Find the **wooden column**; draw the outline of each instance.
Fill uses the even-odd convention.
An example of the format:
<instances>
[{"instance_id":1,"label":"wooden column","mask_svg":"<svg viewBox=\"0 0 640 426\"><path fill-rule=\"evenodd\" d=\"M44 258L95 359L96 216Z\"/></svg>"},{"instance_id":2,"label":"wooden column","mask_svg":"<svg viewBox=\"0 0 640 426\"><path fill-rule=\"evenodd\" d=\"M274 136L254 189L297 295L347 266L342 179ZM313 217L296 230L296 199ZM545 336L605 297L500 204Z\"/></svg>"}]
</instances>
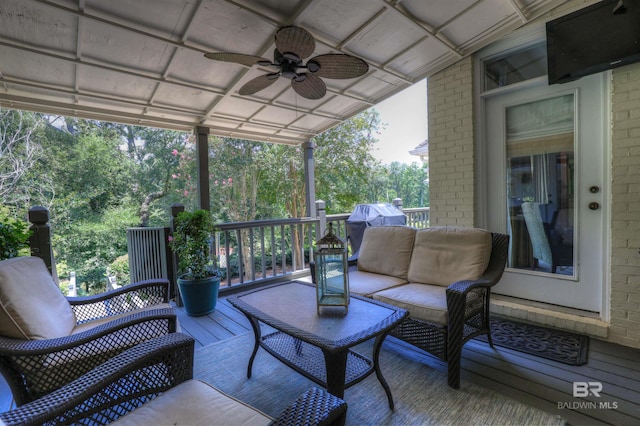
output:
<instances>
[{"instance_id":1,"label":"wooden column","mask_svg":"<svg viewBox=\"0 0 640 426\"><path fill-rule=\"evenodd\" d=\"M308 141L303 144L303 153L304 171L306 199L305 198L306 206L306 217L316 217L315 192L315 170L313 152L316 146L314 142Z\"/></svg>"},{"instance_id":2,"label":"wooden column","mask_svg":"<svg viewBox=\"0 0 640 426\"><path fill-rule=\"evenodd\" d=\"M198 203L199 208L209 211L210 209L209 172L208 167L209 162L208 153L208 145L209 127L199 126L195 128L196 140L197 175L197 181Z\"/></svg>"}]
</instances>

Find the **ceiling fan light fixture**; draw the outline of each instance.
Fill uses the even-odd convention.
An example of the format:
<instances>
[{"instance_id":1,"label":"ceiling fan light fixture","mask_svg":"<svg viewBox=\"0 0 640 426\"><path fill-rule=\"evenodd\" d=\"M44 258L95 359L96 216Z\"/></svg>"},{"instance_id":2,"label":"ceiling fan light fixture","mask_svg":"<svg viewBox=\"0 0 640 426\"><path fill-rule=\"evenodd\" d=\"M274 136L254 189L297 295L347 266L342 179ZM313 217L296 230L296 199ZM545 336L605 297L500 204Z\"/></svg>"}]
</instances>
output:
<instances>
[{"instance_id":1,"label":"ceiling fan light fixture","mask_svg":"<svg viewBox=\"0 0 640 426\"><path fill-rule=\"evenodd\" d=\"M298 74L293 70L287 69L283 69L281 72L281 76L285 78L292 79L296 77L297 77Z\"/></svg>"},{"instance_id":2,"label":"ceiling fan light fixture","mask_svg":"<svg viewBox=\"0 0 640 426\"><path fill-rule=\"evenodd\" d=\"M319 71L321 67L321 66L318 62L311 60L306 65L308 71L312 73L315 73Z\"/></svg>"}]
</instances>

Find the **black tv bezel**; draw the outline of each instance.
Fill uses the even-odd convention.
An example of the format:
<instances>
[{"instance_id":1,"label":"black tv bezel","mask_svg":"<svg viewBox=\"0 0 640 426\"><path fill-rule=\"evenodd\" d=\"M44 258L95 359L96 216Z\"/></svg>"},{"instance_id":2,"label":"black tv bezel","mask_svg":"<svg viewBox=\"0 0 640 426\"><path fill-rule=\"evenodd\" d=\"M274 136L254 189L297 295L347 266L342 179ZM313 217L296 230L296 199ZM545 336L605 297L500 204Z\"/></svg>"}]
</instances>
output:
<instances>
[{"instance_id":1,"label":"black tv bezel","mask_svg":"<svg viewBox=\"0 0 640 426\"><path fill-rule=\"evenodd\" d=\"M615 68L635 63L640 61L640 52L622 57L612 57L607 60L583 67L570 74L566 74L561 76L556 75L555 64L555 58L558 53L554 51L557 38L553 36L554 27L567 21L578 20L587 16L602 8L611 8L611 14L618 0L604 0L553 20L546 23L547 70L548 80L548 85L565 83L576 80L582 77Z\"/></svg>"}]
</instances>

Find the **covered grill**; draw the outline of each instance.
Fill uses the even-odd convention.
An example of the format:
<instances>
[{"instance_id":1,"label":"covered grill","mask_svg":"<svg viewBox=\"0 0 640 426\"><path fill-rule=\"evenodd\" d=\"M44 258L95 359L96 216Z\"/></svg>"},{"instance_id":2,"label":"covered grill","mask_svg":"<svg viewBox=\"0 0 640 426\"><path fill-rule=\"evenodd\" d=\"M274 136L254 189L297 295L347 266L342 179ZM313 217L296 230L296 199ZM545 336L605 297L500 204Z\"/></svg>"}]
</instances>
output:
<instances>
[{"instance_id":1,"label":"covered grill","mask_svg":"<svg viewBox=\"0 0 640 426\"><path fill-rule=\"evenodd\" d=\"M390 203L376 203L374 204L358 204L347 220L346 224L347 238L350 244L353 255L356 256L361 244L364 231L368 226L397 225L406 225L406 217L402 211Z\"/></svg>"}]
</instances>

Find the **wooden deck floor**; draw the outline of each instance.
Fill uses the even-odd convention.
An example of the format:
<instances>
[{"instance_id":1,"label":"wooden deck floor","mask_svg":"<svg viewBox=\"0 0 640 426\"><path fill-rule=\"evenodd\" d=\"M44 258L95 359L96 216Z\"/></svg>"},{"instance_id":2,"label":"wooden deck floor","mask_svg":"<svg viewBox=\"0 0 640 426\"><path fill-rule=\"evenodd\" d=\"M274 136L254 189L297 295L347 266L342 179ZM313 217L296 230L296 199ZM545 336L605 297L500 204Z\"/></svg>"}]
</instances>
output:
<instances>
[{"instance_id":1,"label":"wooden deck floor","mask_svg":"<svg viewBox=\"0 0 640 426\"><path fill-rule=\"evenodd\" d=\"M478 341L469 342L464 348L462 379L504 394L519 401L562 416L571 425L640 425L640 350L591 339L587 364L582 366L570 366L499 347L492 349L486 343ZM241 313L231 306L225 298L220 298L215 313L197 318L187 316L183 309L177 309L182 330L195 338L197 348L250 331L249 321ZM392 350L429 365L438 371L446 372L446 366L441 361L398 340L390 337L385 341L384 350ZM603 385L600 397L572 398L573 382L598 382ZM0 412L8 409L9 401L6 385L0 379Z\"/></svg>"},{"instance_id":2,"label":"wooden deck floor","mask_svg":"<svg viewBox=\"0 0 640 426\"><path fill-rule=\"evenodd\" d=\"M464 346L462 379L496 391L527 404L561 416L571 425L640 425L640 350L633 349L597 340L590 339L588 363L582 366L571 366L496 346L493 350L485 342L471 341ZM182 309L178 309L180 322L184 332L191 334L197 341L196 346L203 346L250 330L249 322L242 314L230 305L226 299L221 298L213 315L196 318L188 317ZM383 348L401 353L410 358L429 365L438 371L446 372L445 363L395 338L388 337ZM602 386L601 397L573 398L573 382L600 382Z\"/></svg>"}]
</instances>

